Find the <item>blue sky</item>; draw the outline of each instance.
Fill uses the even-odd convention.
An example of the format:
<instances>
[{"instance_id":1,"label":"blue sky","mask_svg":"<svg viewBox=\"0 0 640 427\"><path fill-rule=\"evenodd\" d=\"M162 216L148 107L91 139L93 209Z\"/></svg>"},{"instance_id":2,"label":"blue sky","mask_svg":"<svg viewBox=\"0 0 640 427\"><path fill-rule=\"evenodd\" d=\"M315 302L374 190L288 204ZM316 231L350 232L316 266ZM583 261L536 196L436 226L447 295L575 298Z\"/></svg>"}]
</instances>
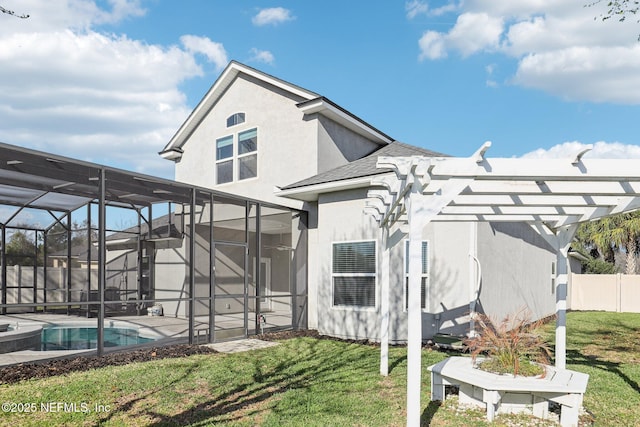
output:
<instances>
[{"instance_id":1,"label":"blue sky","mask_svg":"<svg viewBox=\"0 0 640 427\"><path fill-rule=\"evenodd\" d=\"M596 145L589 157L640 157L640 25L632 18L623 23L596 19L604 10L604 4L585 9L585 0L547 0L387 1L311 1L107 0L0 0L1 7L31 16L26 20L0 13L0 141L165 177L173 177L173 164L157 155L232 58L325 96L397 140L457 156L470 156L486 139L493 142L489 157L533 156L569 156L585 144Z\"/></svg>"}]
</instances>

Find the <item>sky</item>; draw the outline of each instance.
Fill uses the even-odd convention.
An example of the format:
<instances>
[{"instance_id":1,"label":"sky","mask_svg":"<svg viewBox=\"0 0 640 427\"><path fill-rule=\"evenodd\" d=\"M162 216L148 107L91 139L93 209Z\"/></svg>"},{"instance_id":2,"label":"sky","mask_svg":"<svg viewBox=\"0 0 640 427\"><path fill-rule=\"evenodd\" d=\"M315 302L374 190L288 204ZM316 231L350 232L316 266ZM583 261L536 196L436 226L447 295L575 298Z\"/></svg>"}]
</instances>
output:
<instances>
[{"instance_id":1,"label":"sky","mask_svg":"<svg viewBox=\"0 0 640 427\"><path fill-rule=\"evenodd\" d=\"M487 157L570 157L589 143L594 147L585 157L640 158L640 25L635 18L601 20L607 4L599 3L586 8L587 0L479 0L443 1L411 0L236 1L206 0L0 0L0 6L26 18L0 13L0 142L16 145L171 179L175 165L156 154L163 148L229 62L235 60L325 96L396 140L456 156L470 156L487 140L493 141Z\"/></svg>"}]
</instances>

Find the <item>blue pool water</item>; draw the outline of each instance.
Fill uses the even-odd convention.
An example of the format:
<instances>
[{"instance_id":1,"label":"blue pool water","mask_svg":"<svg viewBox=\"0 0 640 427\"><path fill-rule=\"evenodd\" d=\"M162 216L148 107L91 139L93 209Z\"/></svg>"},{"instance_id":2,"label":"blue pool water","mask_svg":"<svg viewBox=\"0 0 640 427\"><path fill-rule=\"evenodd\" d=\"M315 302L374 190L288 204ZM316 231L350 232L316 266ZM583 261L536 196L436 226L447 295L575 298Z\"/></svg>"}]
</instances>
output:
<instances>
[{"instance_id":1,"label":"blue pool water","mask_svg":"<svg viewBox=\"0 0 640 427\"><path fill-rule=\"evenodd\" d=\"M93 349L97 348L97 327L51 327L42 330L40 351L59 350L74 350ZM126 328L104 327L104 347L110 347L123 346L147 343L155 340L154 339L140 336L138 331L134 329Z\"/></svg>"}]
</instances>

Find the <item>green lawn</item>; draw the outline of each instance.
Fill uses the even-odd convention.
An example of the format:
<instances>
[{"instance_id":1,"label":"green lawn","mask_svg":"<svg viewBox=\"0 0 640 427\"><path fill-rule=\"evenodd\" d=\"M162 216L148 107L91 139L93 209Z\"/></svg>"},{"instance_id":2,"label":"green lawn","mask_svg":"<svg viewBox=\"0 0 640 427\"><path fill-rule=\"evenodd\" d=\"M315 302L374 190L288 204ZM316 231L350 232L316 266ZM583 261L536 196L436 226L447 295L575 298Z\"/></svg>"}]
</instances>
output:
<instances>
[{"instance_id":1,"label":"green lawn","mask_svg":"<svg viewBox=\"0 0 640 427\"><path fill-rule=\"evenodd\" d=\"M21 413L2 411L0 424L9 426L74 425L95 426L167 425L292 426L400 426L405 424L406 349L390 348L390 377L384 378L378 374L379 348L327 340L299 338L282 342L279 346L245 353L204 355L134 364L0 386L0 401L15 403ZM590 313L570 313L568 317L568 367L591 375L584 405L595 420L595 425L631 426L640 424L640 314ZM426 367L447 357L445 353L425 350L423 354L423 419L426 426L488 426L481 411L458 411L455 397L442 406L429 402L430 381ZM530 417L500 416L494 425L553 425Z\"/></svg>"},{"instance_id":2,"label":"green lawn","mask_svg":"<svg viewBox=\"0 0 640 427\"><path fill-rule=\"evenodd\" d=\"M567 368L589 374L590 378L583 405L587 411L593 414L596 425L611 426L640 426L640 314L591 312L573 312L568 314L567 323ZM552 329L552 325L547 325Z\"/></svg>"}]
</instances>

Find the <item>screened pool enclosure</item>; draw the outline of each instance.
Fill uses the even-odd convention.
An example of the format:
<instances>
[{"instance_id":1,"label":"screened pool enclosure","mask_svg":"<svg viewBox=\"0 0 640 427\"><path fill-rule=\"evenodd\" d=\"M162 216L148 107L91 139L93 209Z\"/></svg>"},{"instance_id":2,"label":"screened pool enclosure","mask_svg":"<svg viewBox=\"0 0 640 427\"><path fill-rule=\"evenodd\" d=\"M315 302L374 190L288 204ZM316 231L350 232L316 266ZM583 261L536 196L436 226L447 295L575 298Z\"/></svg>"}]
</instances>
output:
<instances>
[{"instance_id":1,"label":"screened pool enclosure","mask_svg":"<svg viewBox=\"0 0 640 427\"><path fill-rule=\"evenodd\" d=\"M116 322L152 335L162 343L176 342L205 343L244 337L270 330L305 328L307 308L306 259L306 213L198 187L8 145L0 144L0 242L1 284L0 329L0 354L39 350L38 331L49 326L82 322L97 327L95 347L99 354L105 351L103 328Z\"/></svg>"}]
</instances>

